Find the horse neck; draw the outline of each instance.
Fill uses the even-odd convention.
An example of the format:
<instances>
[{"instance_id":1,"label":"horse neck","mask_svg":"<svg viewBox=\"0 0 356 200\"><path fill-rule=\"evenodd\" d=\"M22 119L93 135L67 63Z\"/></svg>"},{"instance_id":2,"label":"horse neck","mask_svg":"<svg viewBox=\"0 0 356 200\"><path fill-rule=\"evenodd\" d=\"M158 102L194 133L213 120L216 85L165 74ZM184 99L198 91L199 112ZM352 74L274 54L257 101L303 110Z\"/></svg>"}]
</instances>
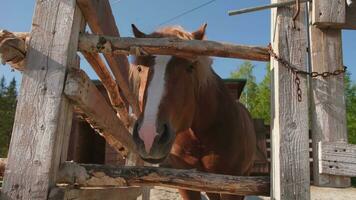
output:
<instances>
[{"instance_id":1,"label":"horse neck","mask_svg":"<svg viewBox=\"0 0 356 200\"><path fill-rule=\"evenodd\" d=\"M235 107L235 103L233 99L228 92L224 85L223 81L214 73L214 78L209 82L207 86L201 89L197 98L196 110L195 115L192 126L193 131L197 133L205 133L213 127L219 126L220 123L224 123L224 119L231 117L228 115L232 115L235 113L232 111Z\"/></svg>"}]
</instances>

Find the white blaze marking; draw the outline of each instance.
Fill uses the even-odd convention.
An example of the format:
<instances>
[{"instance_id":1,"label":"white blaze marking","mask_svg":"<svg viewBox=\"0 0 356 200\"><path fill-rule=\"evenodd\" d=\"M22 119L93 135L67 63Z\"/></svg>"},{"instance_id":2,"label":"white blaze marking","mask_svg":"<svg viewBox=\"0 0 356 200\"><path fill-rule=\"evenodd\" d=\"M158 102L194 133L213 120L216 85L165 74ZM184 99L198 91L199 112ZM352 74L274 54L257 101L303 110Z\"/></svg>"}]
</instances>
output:
<instances>
[{"instance_id":1,"label":"white blaze marking","mask_svg":"<svg viewBox=\"0 0 356 200\"><path fill-rule=\"evenodd\" d=\"M162 98L164 94L165 82L164 77L165 79L165 73L167 65L171 58L171 56L157 56L155 60L154 72L153 77L147 89L147 97L144 115L142 125L139 131L139 136L144 142L146 151L148 154L153 144L154 139L157 135L156 130L156 122L159 106Z\"/></svg>"}]
</instances>

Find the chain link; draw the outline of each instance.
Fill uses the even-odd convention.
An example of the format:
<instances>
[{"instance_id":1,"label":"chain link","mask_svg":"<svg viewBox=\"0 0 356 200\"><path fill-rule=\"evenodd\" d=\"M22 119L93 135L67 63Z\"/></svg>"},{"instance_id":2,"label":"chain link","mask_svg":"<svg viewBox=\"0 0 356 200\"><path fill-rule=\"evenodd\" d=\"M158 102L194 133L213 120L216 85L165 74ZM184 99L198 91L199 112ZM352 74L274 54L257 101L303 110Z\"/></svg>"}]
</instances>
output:
<instances>
[{"instance_id":1,"label":"chain link","mask_svg":"<svg viewBox=\"0 0 356 200\"><path fill-rule=\"evenodd\" d=\"M268 47L268 51L271 57L272 57L280 63L286 68L290 71L292 72L292 73L295 77L295 83L297 87L296 94L297 92L297 98L298 102L301 102L302 100L302 91L300 87L301 81L299 77L300 74L303 75L309 76L313 78L321 77L326 78L332 76L337 76L346 72L347 68L346 66L342 66L344 67L342 69L338 69L332 72L309 72L301 70L300 70L287 61L278 56L274 51L271 44L269 44Z\"/></svg>"}]
</instances>

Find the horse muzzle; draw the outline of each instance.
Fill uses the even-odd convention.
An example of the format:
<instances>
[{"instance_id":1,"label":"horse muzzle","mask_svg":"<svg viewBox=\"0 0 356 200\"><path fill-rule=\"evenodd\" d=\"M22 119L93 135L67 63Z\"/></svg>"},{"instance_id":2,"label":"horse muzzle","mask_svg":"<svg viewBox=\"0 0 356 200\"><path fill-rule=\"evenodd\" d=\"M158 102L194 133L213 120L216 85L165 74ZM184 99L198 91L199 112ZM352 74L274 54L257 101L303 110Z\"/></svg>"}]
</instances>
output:
<instances>
[{"instance_id":1,"label":"horse muzzle","mask_svg":"<svg viewBox=\"0 0 356 200\"><path fill-rule=\"evenodd\" d=\"M143 160L147 162L156 164L164 161L170 152L173 143L175 138L175 135L173 131L170 127L168 123L156 123L155 130L156 128L156 133L151 133L151 135L155 135L152 144L147 145L147 141L140 137L140 131L147 131L145 130L139 130L146 127L141 127L138 120L135 124L133 131L133 138L136 145L137 150L140 156Z\"/></svg>"}]
</instances>

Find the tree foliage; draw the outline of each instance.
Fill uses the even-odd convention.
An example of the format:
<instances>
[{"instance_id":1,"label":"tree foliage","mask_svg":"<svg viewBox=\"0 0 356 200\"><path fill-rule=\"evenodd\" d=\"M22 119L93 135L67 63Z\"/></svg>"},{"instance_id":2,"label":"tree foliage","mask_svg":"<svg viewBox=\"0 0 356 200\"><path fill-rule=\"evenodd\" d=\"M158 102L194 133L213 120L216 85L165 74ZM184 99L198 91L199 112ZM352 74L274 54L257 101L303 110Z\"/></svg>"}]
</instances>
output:
<instances>
[{"instance_id":1,"label":"tree foliage","mask_svg":"<svg viewBox=\"0 0 356 200\"><path fill-rule=\"evenodd\" d=\"M16 107L16 100L17 96L16 85L16 80L14 79L7 85L4 77L3 76L0 80L0 157L7 157L7 154L10 141L14 119Z\"/></svg>"},{"instance_id":2,"label":"tree foliage","mask_svg":"<svg viewBox=\"0 0 356 200\"><path fill-rule=\"evenodd\" d=\"M270 123L270 99L271 95L270 93L271 89L270 82L270 68L268 63L266 66L266 73L264 79L259 83L256 82L256 78L253 72L254 67L251 62L245 62L241 64L237 70L231 73L231 78L242 78L247 79L247 83L240 100L249 110L254 118L260 118L264 119L265 123ZM345 78L345 94L347 118L347 127L349 139L349 143L356 144L356 84L352 82L350 77L350 73L346 73Z\"/></svg>"},{"instance_id":3,"label":"tree foliage","mask_svg":"<svg viewBox=\"0 0 356 200\"><path fill-rule=\"evenodd\" d=\"M254 118L259 118L264 119L265 123L270 123L270 75L269 64L266 65L266 74L264 78L261 83L257 84L255 75L253 74L253 70L255 66L250 62L246 61L235 71L231 73L230 78L242 79L246 79L247 81L246 85L242 94L240 100L248 109L251 113Z\"/></svg>"},{"instance_id":4,"label":"tree foliage","mask_svg":"<svg viewBox=\"0 0 356 200\"><path fill-rule=\"evenodd\" d=\"M351 82L350 73L346 73L345 78L345 91L346 103L347 127L349 139L349 143L351 143L356 144L356 84Z\"/></svg>"}]
</instances>

